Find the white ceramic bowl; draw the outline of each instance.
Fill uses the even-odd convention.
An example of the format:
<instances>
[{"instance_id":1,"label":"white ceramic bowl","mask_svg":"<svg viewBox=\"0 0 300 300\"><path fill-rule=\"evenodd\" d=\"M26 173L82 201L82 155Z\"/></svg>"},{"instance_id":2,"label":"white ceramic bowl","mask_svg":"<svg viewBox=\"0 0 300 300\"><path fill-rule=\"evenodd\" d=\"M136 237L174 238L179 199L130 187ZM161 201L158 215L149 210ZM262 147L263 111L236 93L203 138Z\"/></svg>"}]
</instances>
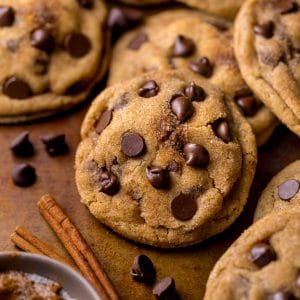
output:
<instances>
[{"instance_id":1,"label":"white ceramic bowl","mask_svg":"<svg viewBox=\"0 0 300 300\"><path fill-rule=\"evenodd\" d=\"M0 252L0 272L3 272L13 270L36 274L42 276L59 283L68 294L73 298L77 300L100 300L100 298L92 286L77 272L68 266L45 256L20 252Z\"/></svg>"}]
</instances>

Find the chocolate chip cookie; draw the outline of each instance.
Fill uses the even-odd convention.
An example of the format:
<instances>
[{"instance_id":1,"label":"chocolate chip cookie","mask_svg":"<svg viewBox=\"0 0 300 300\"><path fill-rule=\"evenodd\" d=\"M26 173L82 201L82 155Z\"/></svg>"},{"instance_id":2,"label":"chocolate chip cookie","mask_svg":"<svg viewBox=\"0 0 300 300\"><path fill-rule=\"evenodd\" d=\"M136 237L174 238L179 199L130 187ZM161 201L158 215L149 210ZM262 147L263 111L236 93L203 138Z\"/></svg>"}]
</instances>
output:
<instances>
[{"instance_id":1,"label":"chocolate chip cookie","mask_svg":"<svg viewBox=\"0 0 300 300\"><path fill-rule=\"evenodd\" d=\"M225 102L223 93L203 78L187 70L182 72L178 70L144 74L134 79L107 88L96 98L87 114L81 129L82 141L78 148L76 158L76 182L82 201L96 218L122 235L133 240L160 247L180 247L190 245L201 241L224 230L235 220L242 210L247 198L256 165L256 147L255 138L248 123L230 101Z\"/></svg>"},{"instance_id":2,"label":"chocolate chip cookie","mask_svg":"<svg viewBox=\"0 0 300 300\"><path fill-rule=\"evenodd\" d=\"M267 141L277 124L277 119L254 95L242 79L232 46L232 25L224 20L208 17L199 13L186 10L171 11L164 12L149 18L144 26L125 35L117 44L113 52L109 80L109 84L113 84L149 71L174 68L173 69L187 68L198 74L208 78L213 84L217 84L229 97L233 98L242 113L250 123L260 145Z\"/></svg>"},{"instance_id":3,"label":"chocolate chip cookie","mask_svg":"<svg viewBox=\"0 0 300 300\"><path fill-rule=\"evenodd\" d=\"M191 6L199 9L208 13L212 14L233 20L237 13L240 7L245 0L192 0L179 0L177 1Z\"/></svg>"},{"instance_id":4,"label":"chocolate chip cookie","mask_svg":"<svg viewBox=\"0 0 300 300\"><path fill-rule=\"evenodd\" d=\"M300 203L300 160L298 160L288 166L281 171L272 179L263 192L260 198L255 212L254 221L258 220L275 209L278 210L289 209L299 205Z\"/></svg>"},{"instance_id":5,"label":"chocolate chip cookie","mask_svg":"<svg viewBox=\"0 0 300 300\"><path fill-rule=\"evenodd\" d=\"M236 21L235 32L235 52L244 78L250 87L255 93L273 112L280 120L300 137L300 24L300 0L247 0L241 9Z\"/></svg>"},{"instance_id":6,"label":"chocolate chip cookie","mask_svg":"<svg viewBox=\"0 0 300 300\"><path fill-rule=\"evenodd\" d=\"M291 211L271 213L257 222L242 234L225 253L216 264L209 278L206 291L205 300L239 300L243 299L256 300L269 299L267 300L300 299L300 254L299 250L300 246L300 210L289 210Z\"/></svg>"},{"instance_id":7,"label":"chocolate chip cookie","mask_svg":"<svg viewBox=\"0 0 300 300\"><path fill-rule=\"evenodd\" d=\"M85 99L94 85L102 76L105 68L104 49L103 25L106 17L106 9L103 1L95 0L44 0L38 1L30 0L2 1L0 3L0 35L1 41L0 52L2 71L0 75L1 90L0 95L0 122L5 123L24 121L55 113L55 112L66 109Z\"/></svg>"},{"instance_id":8,"label":"chocolate chip cookie","mask_svg":"<svg viewBox=\"0 0 300 300\"><path fill-rule=\"evenodd\" d=\"M117 1L122 2L128 4L141 6L150 5L162 4L163 3L171 2L173 0L119 0Z\"/></svg>"}]
</instances>

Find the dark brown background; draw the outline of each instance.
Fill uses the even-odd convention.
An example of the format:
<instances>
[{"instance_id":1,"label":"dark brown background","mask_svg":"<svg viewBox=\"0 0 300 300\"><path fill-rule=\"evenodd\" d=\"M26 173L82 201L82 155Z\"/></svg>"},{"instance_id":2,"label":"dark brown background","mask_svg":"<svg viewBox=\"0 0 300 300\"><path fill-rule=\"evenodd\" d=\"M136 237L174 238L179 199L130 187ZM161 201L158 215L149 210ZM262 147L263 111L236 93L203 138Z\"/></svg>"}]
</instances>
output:
<instances>
[{"instance_id":1,"label":"dark brown background","mask_svg":"<svg viewBox=\"0 0 300 300\"><path fill-rule=\"evenodd\" d=\"M8 237L17 225L25 225L44 241L54 245L61 254L67 255L55 236L41 217L36 207L36 202L43 193L51 193L63 207L91 245L121 295L125 299L152 299L150 288L132 281L129 275L129 269L135 255L142 253L149 255L158 269L158 279L168 275L174 276L179 291L183 299L201 299L205 290L205 284L210 271L218 258L239 234L251 223L254 208L259 194L271 177L287 164L300 158L300 139L283 127L279 127L268 144L260 149L258 168L249 201L245 211L236 223L227 231L197 246L181 250L160 250L135 244L118 236L97 222L80 202L74 180L74 155L79 139L79 129L87 107L87 104L57 118L27 125L11 126L0 126L1 153L0 160L0 201L1 205L0 214L0 250L10 250L14 248ZM38 179L35 185L26 189L17 187L12 183L10 174L13 166L21 162L28 162L36 167ZM25 130L30 130L30 137L36 147L36 153L34 157L29 159L18 159L13 157L9 149L10 141L18 134ZM70 147L70 154L54 158L47 155L39 136L50 133L65 133L67 141Z\"/></svg>"}]
</instances>

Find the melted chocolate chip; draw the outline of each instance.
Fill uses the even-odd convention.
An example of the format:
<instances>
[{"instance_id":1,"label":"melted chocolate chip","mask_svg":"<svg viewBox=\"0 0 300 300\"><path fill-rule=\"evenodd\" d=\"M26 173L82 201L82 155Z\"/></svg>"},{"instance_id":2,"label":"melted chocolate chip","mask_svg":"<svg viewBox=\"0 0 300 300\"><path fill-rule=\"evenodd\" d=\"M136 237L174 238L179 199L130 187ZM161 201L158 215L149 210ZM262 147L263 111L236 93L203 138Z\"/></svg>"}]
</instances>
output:
<instances>
[{"instance_id":1,"label":"melted chocolate chip","mask_svg":"<svg viewBox=\"0 0 300 300\"><path fill-rule=\"evenodd\" d=\"M154 286L152 290L153 294L154 295L159 299L163 300L168 299L173 299L174 297L172 296L176 294L175 289L175 282L173 278L169 277L166 277L161 280L157 282Z\"/></svg>"},{"instance_id":2,"label":"melted chocolate chip","mask_svg":"<svg viewBox=\"0 0 300 300\"><path fill-rule=\"evenodd\" d=\"M292 179L286 181L280 185L278 187L278 196L279 196L281 200L288 201L292 199L298 192L300 188L300 183L298 180Z\"/></svg>"},{"instance_id":3,"label":"melted chocolate chip","mask_svg":"<svg viewBox=\"0 0 300 300\"><path fill-rule=\"evenodd\" d=\"M148 98L153 97L157 95L159 91L159 87L155 81L153 80L151 80L147 82L139 89L138 93L140 97Z\"/></svg>"},{"instance_id":4,"label":"melted chocolate chip","mask_svg":"<svg viewBox=\"0 0 300 300\"><path fill-rule=\"evenodd\" d=\"M171 209L173 216L177 219L181 221L186 221L192 219L198 209L197 204L193 196L188 194L185 194L181 193L171 201Z\"/></svg>"},{"instance_id":5,"label":"melted chocolate chip","mask_svg":"<svg viewBox=\"0 0 300 300\"><path fill-rule=\"evenodd\" d=\"M218 138L222 139L225 143L229 143L232 139L231 140L230 130L228 122L224 119L220 119L216 121L215 121L213 125L212 126L214 133Z\"/></svg>"},{"instance_id":6,"label":"melted chocolate chip","mask_svg":"<svg viewBox=\"0 0 300 300\"><path fill-rule=\"evenodd\" d=\"M168 187L169 185L170 179L169 172L167 169L159 167L147 167L146 170L146 175L148 179L152 186L158 189L163 189Z\"/></svg>"},{"instance_id":7,"label":"melted chocolate chip","mask_svg":"<svg viewBox=\"0 0 300 300\"><path fill-rule=\"evenodd\" d=\"M2 27L11 26L14 22L15 17L15 13L13 8L8 6L0 6L0 27Z\"/></svg>"},{"instance_id":8,"label":"melted chocolate chip","mask_svg":"<svg viewBox=\"0 0 300 300\"><path fill-rule=\"evenodd\" d=\"M148 256L144 255L139 255L135 257L133 265L131 268L130 273L133 279L139 282L147 283L148 284L152 284L155 280L156 275L156 271L152 262Z\"/></svg>"},{"instance_id":9,"label":"melted chocolate chip","mask_svg":"<svg viewBox=\"0 0 300 300\"><path fill-rule=\"evenodd\" d=\"M93 8L93 0L77 0L78 4L82 7L86 9L90 9Z\"/></svg>"},{"instance_id":10,"label":"melted chocolate chip","mask_svg":"<svg viewBox=\"0 0 300 300\"><path fill-rule=\"evenodd\" d=\"M242 111L244 115L250 117L255 115L257 111L258 107L255 97L251 95L246 95L248 96L240 96L235 98L235 101Z\"/></svg>"},{"instance_id":11,"label":"melted chocolate chip","mask_svg":"<svg viewBox=\"0 0 300 300\"><path fill-rule=\"evenodd\" d=\"M268 297L269 300L296 300L295 296L288 290L279 290Z\"/></svg>"},{"instance_id":12,"label":"melted chocolate chip","mask_svg":"<svg viewBox=\"0 0 300 300\"><path fill-rule=\"evenodd\" d=\"M109 125L111 121L113 116L112 111L113 110L106 109L101 115L99 119L97 121L95 125L95 130L97 134L101 134L104 129Z\"/></svg>"},{"instance_id":13,"label":"melted chocolate chip","mask_svg":"<svg viewBox=\"0 0 300 300\"><path fill-rule=\"evenodd\" d=\"M29 139L29 133L27 130L16 137L11 143L10 148L14 155L18 157L29 157L33 155L34 153L34 148L32 144Z\"/></svg>"},{"instance_id":14,"label":"melted chocolate chip","mask_svg":"<svg viewBox=\"0 0 300 300\"><path fill-rule=\"evenodd\" d=\"M195 44L193 40L182 35L180 35L176 38L175 43L172 51L172 55L176 57L186 57L192 55L195 50Z\"/></svg>"},{"instance_id":15,"label":"melted chocolate chip","mask_svg":"<svg viewBox=\"0 0 300 300\"><path fill-rule=\"evenodd\" d=\"M184 96L178 95L174 95L171 99L170 106L171 104L171 109L172 111L181 122L183 122L189 118L190 117L191 117L194 111L194 108L190 99Z\"/></svg>"},{"instance_id":16,"label":"melted chocolate chip","mask_svg":"<svg viewBox=\"0 0 300 300\"><path fill-rule=\"evenodd\" d=\"M52 52L55 47L55 41L54 37L50 31L46 29L40 28L39 28L32 31L31 36L31 45L39 49L48 52Z\"/></svg>"},{"instance_id":17,"label":"melted chocolate chip","mask_svg":"<svg viewBox=\"0 0 300 300\"><path fill-rule=\"evenodd\" d=\"M208 58L206 57L201 57L201 58L197 60L190 63L190 67L192 71L201 75L208 78L212 76L213 72L213 67Z\"/></svg>"},{"instance_id":18,"label":"melted chocolate chip","mask_svg":"<svg viewBox=\"0 0 300 300\"><path fill-rule=\"evenodd\" d=\"M254 33L262 36L268 39L272 37L273 36L274 28L274 23L271 21L269 21L263 24L257 25L254 28Z\"/></svg>"},{"instance_id":19,"label":"melted chocolate chip","mask_svg":"<svg viewBox=\"0 0 300 300\"><path fill-rule=\"evenodd\" d=\"M118 36L125 31L131 28L132 28L142 22L144 15L141 11L134 9L126 9L115 7L110 10L107 22L107 26L113 31L113 36Z\"/></svg>"},{"instance_id":20,"label":"melted chocolate chip","mask_svg":"<svg viewBox=\"0 0 300 300\"><path fill-rule=\"evenodd\" d=\"M139 32L138 34L134 36L134 37L129 43L127 47L128 48L134 50L138 50L144 43L148 41L148 36L147 34L143 32Z\"/></svg>"},{"instance_id":21,"label":"melted chocolate chip","mask_svg":"<svg viewBox=\"0 0 300 300\"><path fill-rule=\"evenodd\" d=\"M74 33L70 33L65 37L64 42L64 46L65 48L72 57L76 58L80 58L86 55L90 52L91 48L91 43L90 41L84 34L76 32L72 32Z\"/></svg>"},{"instance_id":22,"label":"melted chocolate chip","mask_svg":"<svg viewBox=\"0 0 300 300\"><path fill-rule=\"evenodd\" d=\"M186 97L187 97L193 101L201 101L205 100L206 96L207 96L206 93L203 88L195 84L195 82L191 82L184 90L184 93Z\"/></svg>"},{"instance_id":23,"label":"melted chocolate chip","mask_svg":"<svg viewBox=\"0 0 300 300\"><path fill-rule=\"evenodd\" d=\"M31 165L22 163L24 164L22 164L16 165L12 171L12 179L14 183L18 186L22 187L26 187L30 186L34 184L36 180L36 175L35 170Z\"/></svg>"},{"instance_id":24,"label":"melted chocolate chip","mask_svg":"<svg viewBox=\"0 0 300 300\"><path fill-rule=\"evenodd\" d=\"M298 6L296 2L293 0L277 0L275 3L275 5L278 11L282 14L286 14L296 12L298 10Z\"/></svg>"},{"instance_id":25,"label":"melted chocolate chip","mask_svg":"<svg viewBox=\"0 0 300 300\"><path fill-rule=\"evenodd\" d=\"M140 156L144 153L145 147L145 143L143 138L140 134L136 133L125 133L121 138L121 148L124 154L130 157L136 157Z\"/></svg>"},{"instance_id":26,"label":"melted chocolate chip","mask_svg":"<svg viewBox=\"0 0 300 300\"><path fill-rule=\"evenodd\" d=\"M252 262L256 265L261 268L265 266L271 262L272 261L276 260L276 254L274 250L269 244L264 243L260 243L256 245L251 249L251 254Z\"/></svg>"},{"instance_id":27,"label":"melted chocolate chip","mask_svg":"<svg viewBox=\"0 0 300 300\"><path fill-rule=\"evenodd\" d=\"M116 175L113 173L107 170L104 168L100 169L99 180L100 188L100 192L102 192L106 194L112 196L119 192L120 186L119 181Z\"/></svg>"},{"instance_id":28,"label":"melted chocolate chip","mask_svg":"<svg viewBox=\"0 0 300 300\"><path fill-rule=\"evenodd\" d=\"M48 154L52 156L56 156L65 154L68 150L68 146L65 141L65 136L64 134L61 134L57 135L46 135L42 137L41 138L42 141Z\"/></svg>"},{"instance_id":29,"label":"melted chocolate chip","mask_svg":"<svg viewBox=\"0 0 300 300\"><path fill-rule=\"evenodd\" d=\"M210 158L208 151L202 146L198 144L189 143L184 146L184 152L186 159L186 164L193 167L198 167L202 168L207 166L209 162Z\"/></svg>"},{"instance_id":30,"label":"melted chocolate chip","mask_svg":"<svg viewBox=\"0 0 300 300\"><path fill-rule=\"evenodd\" d=\"M11 78L6 79L3 85L3 93L6 95L11 98L18 99L24 99L28 98L32 95L32 91L28 83L21 79L15 76L9 77Z\"/></svg>"}]
</instances>

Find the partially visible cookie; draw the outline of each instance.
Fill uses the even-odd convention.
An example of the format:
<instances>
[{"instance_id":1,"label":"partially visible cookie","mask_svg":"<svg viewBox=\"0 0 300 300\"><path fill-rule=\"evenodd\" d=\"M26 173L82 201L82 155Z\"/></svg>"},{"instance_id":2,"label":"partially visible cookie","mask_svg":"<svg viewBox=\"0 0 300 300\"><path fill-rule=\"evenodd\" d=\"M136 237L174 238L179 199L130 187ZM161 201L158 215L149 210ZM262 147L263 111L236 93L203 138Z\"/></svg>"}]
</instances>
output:
<instances>
[{"instance_id":1,"label":"partially visible cookie","mask_svg":"<svg viewBox=\"0 0 300 300\"><path fill-rule=\"evenodd\" d=\"M247 0L242 7L235 23L235 52L244 78L250 87L257 95L273 112L280 120L300 137L300 29L300 0Z\"/></svg>"},{"instance_id":2,"label":"partially visible cookie","mask_svg":"<svg viewBox=\"0 0 300 300\"><path fill-rule=\"evenodd\" d=\"M269 300L298 299L300 298L300 230L300 210L290 210L270 214L265 217L254 224L239 237L218 261L210 275L206 289L205 300L261 300L265 299Z\"/></svg>"},{"instance_id":3,"label":"partially visible cookie","mask_svg":"<svg viewBox=\"0 0 300 300\"><path fill-rule=\"evenodd\" d=\"M176 0L178 1L191 6L199 9L205 12L212 14L229 19L233 20L236 15L237 14L240 7L243 3L246 0Z\"/></svg>"},{"instance_id":4,"label":"partially visible cookie","mask_svg":"<svg viewBox=\"0 0 300 300\"><path fill-rule=\"evenodd\" d=\"M76 158L76 182L82 201L96 218L122 235L139 242L166 248L181 247L197 243L224 230L237 218L245 205L253 178L256 164L256 145L254 136L248 123L230 101L226 103L222 92L213 86L205 79L189 71L162 71L155 73L148 73L131 80L109 87L99 95L93 103L82 125L82 141L78 148Z\"/></svg>"},{"instance_id":5,"label":"partially visible cookie","mask_svg":"<svg viewBox=\"0 0 300 300\"><path fill-rule=\"evenodd\" d=\"M285 168L276 175L272 179L267 186L260 197L257 205L255 213L254 220L255 221L261 218L274 210L279 210L290 209L296 206L300 205L300 160L294 162Z\"/></svg>"},{"instance_id":6,"label":"partially visible cookie","mask_svg":"<svg viewBox=\"0 0 300 300\"><path fill-rule=\"evenodd\" d=\"M251 124L259 145L267 141L277 124L277 119L252 93L241 76L232 45L232 27L230 23L223 20L209 17L199 13L187 10L175 10L161 13L149 18L144 26L123 36L116 45L113 52L109 78L110 85L141 74L155 70L187 68L209 79L213 84L217 84L229 97L233 98L240 110Z\"/></svg>"},{"instance_id":7,"label":"partially visible cookie","mask_svg":"<svg viewBox=\"0 0 300 300\"><path fill-rule=\"evenodd\" d=\"M30 0L24 1L19 0L11 2L2 0L0 4L0 58L2 69L0 77L0 123L12 123L34 119L64 110L86 99L93 86L104 75L107 65L105 57L105 39L103 31L106 15L106 8L103 1L95 0L84 1L78 0L44 0L38 1Z\"/></svg>"}]
</instances>

